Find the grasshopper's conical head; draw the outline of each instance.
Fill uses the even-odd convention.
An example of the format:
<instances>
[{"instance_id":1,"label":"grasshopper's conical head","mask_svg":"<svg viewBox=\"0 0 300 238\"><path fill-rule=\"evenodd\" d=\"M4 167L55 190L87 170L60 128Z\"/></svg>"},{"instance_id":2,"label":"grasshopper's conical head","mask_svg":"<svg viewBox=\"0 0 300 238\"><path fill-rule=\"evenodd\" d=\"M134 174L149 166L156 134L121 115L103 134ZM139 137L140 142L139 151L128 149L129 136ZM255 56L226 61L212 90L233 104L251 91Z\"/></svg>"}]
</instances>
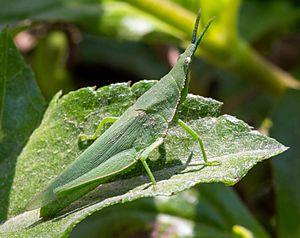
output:
<instances>
[{"instance_id":1,"label":"grasshopper's conical head","mask_svg":"<svg viewBox=\"0 0 300 238\"><path fill-rule=\"evenodd\" d=\"M199 36L197 38L197 33L200 20L201 13L199 10L199 12L196 19L192 37L192 39L191 43L187 48L183 54L181 54L178 60L179 63L183 65L186 71L188 71L192 58L196 51L203 37L207 31L209 27L215 18L216 17L213 17L207 22Z\"/></svg>"},{"instance_id":2,"label":"grasshopper's conical head","mask_svg":"<svg viewBox=\"0 0 300 238\"><path fill-rule=\"evenodd\" d=\"M177 80L179 85L181 85L180 81L181 81L186 78L185 76L188 74L193 55L194 55L204 35L215 18L214 17L210 19L204 27L197 39L197 33L201 15L199 11L197 16L193 32L191 44L186 48L185 52L180 55L176 64L171 71L171 73Z\"/></svg>"},{"instance_id":3,"label":"grasshopper's conical head","mask_svg":"<svg viewBox=\"0 0 300 238\"><path fill-rule=\"evenodd\" d=\"M214 19L212 17L204 27L198 38L197 37L197 32L200 19L200 11L196 19L195 26L193 32L192 41L190 45L186 48L185 52L180 55L175 66L174 66L170 72L170 74L177 84L179 89L180 89L181 93L180 103L185 100L185 98L188 92L188 76L190 65L192 61L193 56L195 53L199 44L205 33Z\"/></svg>"}]
</instances>

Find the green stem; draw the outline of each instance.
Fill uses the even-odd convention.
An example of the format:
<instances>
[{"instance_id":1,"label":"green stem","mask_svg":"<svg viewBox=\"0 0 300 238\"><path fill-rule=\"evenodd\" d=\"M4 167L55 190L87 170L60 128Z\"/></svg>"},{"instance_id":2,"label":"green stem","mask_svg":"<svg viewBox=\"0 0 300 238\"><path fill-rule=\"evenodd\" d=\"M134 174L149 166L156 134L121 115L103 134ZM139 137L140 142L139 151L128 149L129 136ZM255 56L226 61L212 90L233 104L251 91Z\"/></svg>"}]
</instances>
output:
<instances>
[{"instance_id":1,"label":"green stem","mask_svg":"<svg viewBox=\"0 0 300 238\"><path fill-rule=\"evenodd\" d=\"M198 51L197 54L202 56L208 61L215 64L224 69L232 72L238 75L243 79L247 80L253 84L257 85L259 88L263 89L276 96L284 93L287 88L300 89L300 82L295 79L291 75L265 59L252 49L246 42L241 39L237 39L237 40L229 45L231 46L226 48L222 47L206 48L201 51Z\"/></svg>"},{"instance_id":2,"label":"green stem","mask_svg":"<svg viewBox=\"0 0 300 238\"><path fill-rule=\"evenodd\" d=\"M198 54L204 56L207 61L217 65L224 69L228 70L237 74L243 79L247 79L258 86L274 95L280 95L288 88L300 89L300 82L298 81L290 75L264 59L257 53L244 41L236 34L231 33L230 35L222 34L226 31L220 33L223 37L221 41L215 37L208 36L201 44ZM148 13L186 33L186 37L190 40L192 34L194 23L196 16L194 13L170 1L154 0L125 0L125 1L138 8L143 10Z\"/></svg>"}]
</instances>

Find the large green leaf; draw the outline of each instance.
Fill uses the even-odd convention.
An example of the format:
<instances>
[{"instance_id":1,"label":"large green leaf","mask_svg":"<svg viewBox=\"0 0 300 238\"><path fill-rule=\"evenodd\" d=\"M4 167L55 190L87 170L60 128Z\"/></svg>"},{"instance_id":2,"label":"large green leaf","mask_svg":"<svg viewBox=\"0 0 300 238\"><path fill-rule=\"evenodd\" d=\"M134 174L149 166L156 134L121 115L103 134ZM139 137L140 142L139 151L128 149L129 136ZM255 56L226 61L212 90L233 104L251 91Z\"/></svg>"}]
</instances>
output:
<instances>
[{"instance_id":1,"label":"large green leaf","mask_svg":"<svg viewBox=\"0 0 300 238\"><path fill-rule=\"evenodd\" d=\"M187 189L199 183L220 182L232 185L239 181L256 163L286 150L284 146L273 139L266 137L251 129L247 124L229 115L218 116L220 109L220 103L211 99L206 99L198 96L190 95L180 110L180 117L189 123L203 138L209 160L220 160L222 165L205 167L201 161L199 146L179 127L175 126L171 128L165 141L164 148L161 148L150 158L152 169L158 182L155 190L143 170L138 169L118 178L113 182L102 185L63 211L59 217L50 221L43 221L39 219L39 210L24 212L24 208L31 197L45 188L50 180L54 178L85 149L78 142L78 136L81 132L92 133L101 119L106 116L118 116L155 82L142 81L130 87L127 83L117 84L104 87L96 91L92 88L85 88L68 94L60 98L58 94L52 101L39 128L34 132L18 159L14 181L10 196L8 212L10 219L1 226L0 230L8 237L22 234L24 236L50 236L56 234L67 235L78 222L90 214L103 208L118 203L122 203L144 197L149 197L161 195L169 196Z\"/></svg>"},{"instance_id":2,"label":"large green leaf","mask_svg":"<svg viewBox=\"0 0 300 238\"><path fill-rule=\"evenodd\" d=\"M24 63L23 59L15 47L7 28L0 35L0 205L0 221L6 218L9 199L9 193L14 175L17 161L17 157L26 143L28 138L31 133L39 124L45 107L45 102L34 80L31 69Z\"/></svg>"}]
</instances>

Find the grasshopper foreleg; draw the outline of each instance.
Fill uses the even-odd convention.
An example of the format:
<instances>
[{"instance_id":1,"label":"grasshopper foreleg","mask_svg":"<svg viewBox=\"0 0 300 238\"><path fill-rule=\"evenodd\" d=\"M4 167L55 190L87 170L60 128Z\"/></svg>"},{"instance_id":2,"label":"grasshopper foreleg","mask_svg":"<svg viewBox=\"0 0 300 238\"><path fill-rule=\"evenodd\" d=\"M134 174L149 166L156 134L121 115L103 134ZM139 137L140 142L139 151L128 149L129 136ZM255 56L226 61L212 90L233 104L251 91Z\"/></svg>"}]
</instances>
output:
<instances>
[{"instance_id":1,"label":"grasshopper foreleg","mask_svg":"<svg viewBox=\"0 0 300 238\"><path fill-rule=\"evenodd\" d=\"M150 178L153 185L156 185L156 181L146 161L146 160L153 151L163 143L163 139L164 138L160 137L153 143L142 152L139 158L141 161L144 167Z\"/></svg>"},{"instance_id":2,"label":"grasshopper foreleg","mask_svg":"<svg viewBox=\"0 0 300 238\"><path fill-rule=\"evenodd\" d=\"M79 135L79 139L80 141L89 140L96 140L101 133L102 127L107 123L111 123L115 122L118 118L119 117L106 117L102 119L97 128L94 134L92 135L81 134Z\"/></svg>"},{"instance_id":3,"label":"grasshopper foreleg","mask_svg":"<svg viewBox=\"0 0 300 238\"><path fill-rule=\"evenodd\" d=\"M194 140L195 140L199 143L203 158L205 165L211 166L214 165L218 165L221 163L218 161L213 161L209 162L207 159L207 156L205 151L203 142L198 134L189 126L181 120L179 118L178 123Z\"/></svg>"}]
</instances>

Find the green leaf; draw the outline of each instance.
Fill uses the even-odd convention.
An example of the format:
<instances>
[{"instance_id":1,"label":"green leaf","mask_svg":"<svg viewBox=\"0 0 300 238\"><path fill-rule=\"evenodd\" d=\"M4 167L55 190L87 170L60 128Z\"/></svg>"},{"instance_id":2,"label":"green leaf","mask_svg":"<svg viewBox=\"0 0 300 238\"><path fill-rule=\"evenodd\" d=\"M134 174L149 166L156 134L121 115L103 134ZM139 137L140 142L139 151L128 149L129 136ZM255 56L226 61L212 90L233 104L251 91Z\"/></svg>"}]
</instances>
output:
<instances>
[{"instance_id":1,"label":"green leaf","mask_svg":"<svg viewBox=\"0 0 300 238\"><path fill-rule=\"evenodd\" d=\"M46 36L38 40L36 47L31 57L31 64L36 77L37 82L42 92L45 97L51 99L56 92L60 90L64 91L65 93L70 91L75 88L71 80L71 78L66 68L67 60L69 52L68 41L67 37L63 32L57 31L52 31Z\"/></svg>"},{"instance_id":2,"label":"green leaf","mask_svg":"<svg viewBox=\"0 0 300 238\"><path fill-rule=\"evenodd\" d=\"M221 103L211 99L190 95L186 103L181 110L180 117L185 118L188 114L190 105L195 105L190 109L198 113L188 123L200 134L203 139L209 160L220 160L222 164L217 166L204 167L200 157L200 147L179 127L175 126L170 129L163 148L155 152L150 159L157 183L155 191L144 171L137 169L123 176L119 177L113 182L103 184L64 210L59 218L49 221L39 221L39 210L24 212L24 208L32 196L46 188L50 180L54 178L84 150L78 143L78 135L83 132L91 134L96 128L101 118L108 116L118 116L135 101L137 96L149 88L146 81L135 84L131 87L124 83L107 86L95 91L91 88L84 88L66 95L61 98L57 95L52 101L39 128L35 130L26 146L19 157L15 173L13 188L10 193L9 220L1 226L0 231L9 237L18 234L25 236L33 236L37 234L42 236L54 234L67 235L76 224L90 214L103 208L118 203L122 203L144 197L149 197L161 195L170 196L185 190L199 183L220 182L232 185L239 181L256 163L288 149L276 141L251 130L247 124L229 115L216 116L220 110Z\"/></svg>"},{"instance_id":3,"label":"green leaf","mask_svg":"<svg viewBox=\"0 0 300 238\"><path fill-rule=\"evenodd\" d=\"M299 224L300 218L300 192L299 188L300 176L300 132L300 111L294 109L299 108L300 92L295 90L289 90L285 96L281 100L274 109L272 115L274 126L271 131L271 134L279 138L286 144L290 145L291 149L286 153L278 158L272 161L272 165L274 173L275 187L277 195L277 200L276 198L278 213L277 222L278 238L291 238L300 236L300 228Z\"/></svg>"},{"instance_id":4,"label":"green leaf","mask_svg":"<svg viewBox=\"0 0 300 238\"><path fill-rule=\"evenodd\" d=\"M36 84L31 70L26 64L14 45L8 30L6 29L0 33L0 189L0 220L6 219L7 209L9 205L9 192L11 188L14 176L15 168L17 161L17 157L26 143L28 138L32 132L39 124L45 108L45 102Z\"/></svg>"},{"instance_id":5,"label":"green leaf","mask_svg":"<svg viewBox=\"0 0 300 238\"><path fill-rule=\"evenodd\" d=\"M162 58L155 54L149 45L142 42L122 41L117 41L110 38L91 35L83 35L82 38L79 50L80 60L85 64L97 65L102 64L114 69L119 72L121 70L136 76L139 78L158 79L163 75L167 74L169 70L169 66Z\"/></svg>"},{"instance_id":6,"label":"green leaf","mask_svg":"<svg viewBox=\"0 0 300 238\"><path fill-rule=\"evenodd\" d=\"M150 15L145 13L139 9L135 8L124 2L120 1L116 1L104 0L100 2L96 0L82 1L75 0L69 1L67 5L59 0L38 2L34 2L26 0L21 3L16 0L9 1L7 0L0 1L3 6L0 10L0 29L2 24L8 24L12 22L20 21L26 19L30 19L36 22L54 21L71 22L76 24L85 30L96 33L103 33L117 38L135 40L139 40L144 39L158 41L178 41L178 37L183 37L182 32L176 28Z\"/></svg>"},{"instance_id":7,"label":"green leaf","mask_svg":"<svg viewBox=\"0 0 300 238\"><path fill-rule=\"evenodd\" d=\"M283 31L287 32L300 18L300 9L297 5L292 3L292 1L245 1L241 9L240 18L240 23L241 35L245 38L252 42L258 39L264 35L268 35L270 38L270 35L278 34ZM265 19L259 24L255 24L258 22L253 20L254 16L258 19ZM280 16L285 16L284 18Z\"/></svg>"}]
</instances>

